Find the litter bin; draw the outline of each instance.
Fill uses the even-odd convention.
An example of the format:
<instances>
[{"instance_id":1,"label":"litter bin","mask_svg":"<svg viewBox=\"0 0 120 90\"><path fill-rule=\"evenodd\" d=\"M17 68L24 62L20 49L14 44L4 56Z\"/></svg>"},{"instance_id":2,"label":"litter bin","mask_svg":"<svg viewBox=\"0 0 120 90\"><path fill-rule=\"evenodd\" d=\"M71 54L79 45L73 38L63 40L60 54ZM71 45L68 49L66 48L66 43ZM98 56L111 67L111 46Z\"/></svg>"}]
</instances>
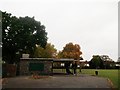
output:
<instances>
[{"instance_id":1,"label":"litter bin","mask_svg":"<svg viewBox=\"0 0 120 90\"><path fill-rule=\"evenodd\" d=\"M95 71L95 75L98 75L98 71Z\"/></svg>"}]
</instances>

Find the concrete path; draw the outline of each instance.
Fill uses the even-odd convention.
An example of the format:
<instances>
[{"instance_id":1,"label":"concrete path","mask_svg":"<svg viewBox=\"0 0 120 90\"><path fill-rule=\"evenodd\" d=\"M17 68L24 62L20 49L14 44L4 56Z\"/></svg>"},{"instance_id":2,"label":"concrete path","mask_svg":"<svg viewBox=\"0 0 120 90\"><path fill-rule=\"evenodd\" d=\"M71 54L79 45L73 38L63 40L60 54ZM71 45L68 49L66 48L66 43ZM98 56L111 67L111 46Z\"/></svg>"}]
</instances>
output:
<instances>
[{"instance_id":1,"label":"concrete path","mask_svg":"<svg viewBox=\"0 0 120 90\"><path fill-rule=\"evenodd\" d=\"M8 78L7 81L3 86L3 88L111 88L109 83L107 79L105 78L97 77L97 76L81 75L74 76L72 75L56 75L52 76L47 77L49 78L36 79L32 79L28 77L30 76L24 76L12 78Z\"/></svg>"}]
</instances>

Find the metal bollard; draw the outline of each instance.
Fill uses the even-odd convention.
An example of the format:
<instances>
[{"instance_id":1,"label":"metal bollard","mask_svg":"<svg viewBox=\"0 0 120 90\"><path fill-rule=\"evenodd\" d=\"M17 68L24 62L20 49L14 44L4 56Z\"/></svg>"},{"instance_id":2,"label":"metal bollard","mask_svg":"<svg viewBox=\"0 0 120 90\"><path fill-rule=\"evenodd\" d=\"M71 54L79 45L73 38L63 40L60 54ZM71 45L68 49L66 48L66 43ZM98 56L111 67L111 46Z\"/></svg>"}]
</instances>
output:
<instances>
[{"instance_id":1,"label":"metal bollard","mask_svg":"<svg viewBox=\"0 0 120 90\"><path fill-rule=\"evenodd\" d=\"M95 71L95 75L98 75L98 71Z\"/></svg>"}]
</instances>

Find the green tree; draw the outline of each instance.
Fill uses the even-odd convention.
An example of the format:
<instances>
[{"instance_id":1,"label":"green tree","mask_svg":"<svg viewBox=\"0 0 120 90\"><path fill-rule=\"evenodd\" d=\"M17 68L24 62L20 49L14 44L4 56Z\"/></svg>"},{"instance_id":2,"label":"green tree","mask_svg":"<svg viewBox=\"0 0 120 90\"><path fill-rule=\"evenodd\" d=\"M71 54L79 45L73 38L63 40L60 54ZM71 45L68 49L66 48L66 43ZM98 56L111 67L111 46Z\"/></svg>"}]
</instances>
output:
<instances>
[{"instance_id":1,"label":"green tree","mask_svg":"<svg viewBox=\"0 0 120 90\"><path fill-rule=\"evenodd\" d=\"M39 47L41 46L36 46L35 52L34 53L34 57L39 58L37 57L42 58L55 58L56 56L57 50L53 47L55 46L50 43L46 43L48 44L44 47L46 48Z\"/></svg>"},{"instance_id":2,"label":"green tree","mask_svg":"<svg viewBox=\"0 0 120 90\"><path fill-rule=\"evenodd\" d=\"M62 51L60 51L58 52L56 57L60 59L61 58L63 57Z\"/></svg>"},{"instance_id":3,"label":"green tree","mask_svg":"<svg viewBox=\"0 0 120 90\"><path fill-rule=\"evenodd\" d=\"M34 53L35 47L36 45L40 45L41 47L45 48L47 41L47 34L45 30L45 26L40 24L40 22L35 20L33 16L32 18L27 16L25 17L21 17L17 18L16 16L12 16L10 13L2 12L2 40L3 48L2 46L3 54L2 52L3 60L6 61L8 63L14 63L16 58L14 58L18 55L23 54L21 53L26 53L30 54L31 58L33 55L33 51Z\"/></svg>"},{"instance_id":4,"label":"green tree","mask_svg":"<svg viewBox=\"0 0 120 90\"><path fill-rule=\"evenodd\" d=\"M104 67L103 62L99 55L93 55L93 57L89 63L90 67L91 68L95 68L93 69L99 68L103 68Z\"/></svg>"},{"instance_id":5,"label":"green tree","mask_svg":"<svg viewBox=\"0 0 120 90\"><path fill-rule=\"evenodd\" d=\"M106 69L115 68L115 62L107 55L102 55L100 56L104 63L104 68Z\"/></svg>"},{"instance_id":6,"label":"green tree","mask_svg":"<svg viewBox=\"0 0 120 90\"><path fill-rule=\"evenodd\" d=\"M120 58L119 56L117 62L120 62Z\"/></svg>"}]
</instances>

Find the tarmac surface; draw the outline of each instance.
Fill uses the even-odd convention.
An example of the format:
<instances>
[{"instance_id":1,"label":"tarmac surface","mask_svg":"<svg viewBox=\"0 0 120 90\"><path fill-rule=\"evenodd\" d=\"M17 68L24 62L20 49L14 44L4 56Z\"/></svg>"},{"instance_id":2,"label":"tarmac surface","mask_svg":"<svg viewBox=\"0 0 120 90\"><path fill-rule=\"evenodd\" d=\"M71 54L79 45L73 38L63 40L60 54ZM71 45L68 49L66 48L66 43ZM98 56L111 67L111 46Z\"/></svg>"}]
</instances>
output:
<instances>
[{"instance_id":1,"label":"tarmac surface","mask_svg":"<svg viewBox=\"0 0 120 90\"><path fill-rule=\"evenodd\" d=\"M108 89L106 88L111 88L111 86L107 79L108 78L104 78L96 76L93 76L81 74L76 76L72 75L57 75L49 76L45 78L37 79L30 78L30 76L22 76L11 78L6 78L8 79L4 82L6 83L3 83L2 88L104 88Z\"/></svg>"}]
</instances>

